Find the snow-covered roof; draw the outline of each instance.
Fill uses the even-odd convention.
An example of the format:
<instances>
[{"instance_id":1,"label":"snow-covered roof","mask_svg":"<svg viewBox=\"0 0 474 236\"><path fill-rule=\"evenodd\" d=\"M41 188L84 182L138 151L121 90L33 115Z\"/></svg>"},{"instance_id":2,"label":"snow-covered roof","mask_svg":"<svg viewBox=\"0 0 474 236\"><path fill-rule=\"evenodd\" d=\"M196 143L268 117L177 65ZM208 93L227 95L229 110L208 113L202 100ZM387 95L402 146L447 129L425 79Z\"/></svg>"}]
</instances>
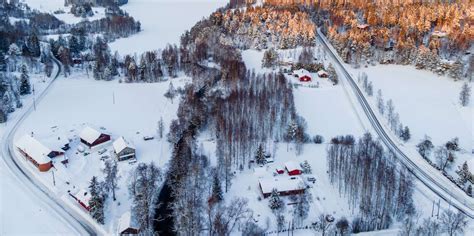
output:
<instances>
[{"instance_id":1,"label":"snow-covered roof","mask_svg":"<svg viewBox=\"0 0 474 236\"><path fill-rule=\"evenodd\" d=\"M89 192L84 189L81 189L75 196L77 199L87 206L89 206L89 201L91 198L91 196Z\"/></svg>"},{"instance_id":2,"label":"snow-covered roof","mask_svg":"<svg viewBox=\"0 0 474 236\"><path fill-rule=\"evenodd\" d=\"M297 176L295 177L282 177L268 178L260 179L259 181L261 188L261 189L264 194L269 193L271 193L273 189L277 189L278 192L285 192L294 190L298 190L305 189L304 183L301 177Z\"/></svg>"},{"instance_id":3,"label":"snow-covered roof","mask_svg":"<svg viewBox=\"0 0 474 236\"><path fill-rule=\"evenodd\" d=\"M329 75L327 74L329 73L323 70L321 70L317 72L318 76L320 76L320 77L325 75Z\"/></svg>"},{"instance_id":4,"label":"snow-covered roof","mask_svg":"<svg viewBox=\"0 0 474 236\"><path fill-rule=\"evenodd\" d=\"M447 36L447 32L443 31L435 31L431 34L434 36L439 37L445 37Z\"/></svg>"},{"instance_id":5,"label":"snow-covered roof","mask_svg":"<svg viewBox=\"0 0 474 236\"><path fill-rule=\"evenodd\" d=\"M51 162L51 158L48 155L52 152L50 151L52 150L45 146L37 140L29 135L25 135L18 140L17 140L16 144L17 148L21 149L22 151L26 153L32 158L39 164L43 164Z\"/></svg>"},{"instance_id":6,"label":"snow-covered roof","mask_svg":"<svg viewBox=\"0 0 474 236\"><path fill-rule=\"evenodd\" d=\"M258 177L263 177L266 173L267 171L265 167L255 167L254 170L254 174Z\"/></svg>"},{"instance_id":7,"label":"snow-covered roof","mask_svg":"<svg viewBox=\"0 0 474 236\"><path fill-rule=\"evenodd\" d=\"M298 76L299 77L307 76L311 77L311 76L310 72L304 69L298 69L300 70L296 70L292 73Z\"/></svg>"},{"instance_id":8,"label":"snow-covered roof","mask_svg":"<svg viewBox=\"0 0 474 236\"><path fill-rule=\"evenodd\" d=\"M120 153L122 151L126 148L130 148L134 149L134 147L127 142L124 137L120 136L117 140L116 139L113 143L114 150L116 153Z\"/></svg>"},{"instance_id":9,"label":"snow-covered roof","mask_svg":"<svg viewBox=\"0 0 474 236\"><path fill-rule=\"evenodd\" d=\"M80 138L87 142L91 144L99 138L101 134L102 133L94 129L89 126L87 126L82 130L80 134Z\"/></svg>"},{"instance_id":10,"label":"snow-covered roof","mask_svg":"<svg viewBox=\"0 0 474 236\"><path fill-rule=\"evenodd\" d=\"M118 230L119 234L129 228L136 228L136 225L133 223L130 211L126 211L119 219L118 226Z\"/></svg>"},{"instance_id":11,"label":"snow-covered roof","mask_svg":"<svg viewBox=\"0 0 474 236\"><path fill-rule=\"evenodd\" d=\"M367 24L359 24L356 26L360 29L365 29L369 27L369 25Z\"/></svg>"},{"instance_id":12,"label":"snow-covered roof","mask_svg":"<svg viewBox=\"0 0 474 236\"><path fill-rule=\"evenodd\" d=\"M296 163L292 161L288 161L290 162L286 162L285 165L286 169L289 171L297 170L301 170L300 166Z\"/></svg>"}]
</instances>

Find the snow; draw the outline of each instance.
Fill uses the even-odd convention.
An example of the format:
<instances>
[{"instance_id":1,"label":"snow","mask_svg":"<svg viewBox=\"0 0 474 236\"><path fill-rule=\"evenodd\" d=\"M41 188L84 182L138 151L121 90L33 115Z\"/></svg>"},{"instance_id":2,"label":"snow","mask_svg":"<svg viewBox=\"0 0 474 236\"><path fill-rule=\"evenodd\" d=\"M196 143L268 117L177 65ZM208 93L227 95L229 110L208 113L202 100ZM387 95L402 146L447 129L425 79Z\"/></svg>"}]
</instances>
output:
<instances>
[{"instance_id":1,"label":"snow","mask_svg":"<svg viewBox=\"0 0 474 236\"><path fill-rule=\"evenodd\" d=\"M301 170L301 169L298 164L293 161L289 161L285 163L285 165L286 169L290 172L296 170Z\"/></svg>"},{"instance_id":2,"label":"snow","mask_svg":"<svg viewBox=\"0 0 474 236\"><path fill-rule=\"evenodd\" d=\"M92 11L94 12L94 16L84 18L80 17L77 17L70 13L70 6L66 7L64 5L64 0L23 0L30 8L38 10L38 11L50 13L60 20L68 24L76 24L82 21L86 20L91 21L98 20L105 17L105 8L101 7L92 7ZM66 12L64 13L53 13L59 10Z\"/></svg>"},{"instance_id":3,"label":"snow","mask_svg":"<svg viewBox=\"0 0 474 236\"><path fill-rule=\"evenodd\" d=\"M135 145L138 162L149 163L153 162L161 168L165 168L171 154L171 147L165 138L143 141L143 135L157 132L158 122L162 116L166 134L172 119L176 118L176 113L179 103L175 98L174 103L163 96L169 86L169 82L134 84L121 83L117 80L111 81L97 81L88 77L85 73L75 71L68 79L60 78L37 106L36 111L32 113L19 128L16 135L27 134L33 132L39 141L53 139L58 135L72 137L70 148L66 153L70 162L66 165L61 164L59 159L53 159L54 165L55 186L50 173L33 172L39 180L49 188L53 194L64 200L68 204L82 214L87 214L67 192L75 193L79 189L87 189L91 176L97 176L100 181L103 177L101 170L104 166L104 161L113 157L113 146L111 142L104 144L100 149L107 149L106 153L100 154L95 150L87 150L83 153L78 152L77 148L81 145L79 138L80 131L87 126L98 127L104 127L114 140L122 136ZM118 183L119 188L116 193L117 201L113 202L109 199L106 204L106 217L104 229L109 233L116 232L120 216L125 212L130 210L131 200L128 193L129 174L136 164L121 161L118 165L120 179ZM178 88L191 81L188 77L180 77L173 80L173 85ZM25 167L34 168L31 164L24 162Z\"/></svg>"},{"instance_id":4,"label":"snow","mask_svg":"<svg viewBox=\"0 0 474 236\"><path fill-rule=\"evenodd\" d=\"M119 153L124 150L124 149L128 147L134 149L124 138L123 135L113 142L113 145L115 153Z\"/></svg>"},{"instance_id":5,"label":"snow","mask_svg":"<svg viewBox=\"0 0 474 236\"><path fill-rule=\"evenodd\" d=\"M284 192L302 189L306 188L305 187L305 185L301 177L297 176L293 177L285 176L280 176L282 177L266 178L259 179L259 184L263 193L265 194L270 193L276 188L278 192Z\"/></svg>"},{"instance_id":6,"label":"snow","mask_svg":"<svg viewBox=\"0 0 474 236\"><path fill-rule=\"evenodd\" d=\"M102 133L89 126L87 126L82 130L80 134L80 138L90 144L94 143L100 136L101 134Z\"/></svg>"},{"instance_id":7,"label":"snow","mask_svg":"<svg viewBox=\"0 0 474 236\"><path fill-rule=\"evenodd\" d=\"M45 146L37 140L29 135L25 135L20 138L20 139L16 141L16 146L31 157L40 164L43 164L51 162L51 158L47 156L52 151L47 147Z\"/></svg>"},{"instance_id":8,"label":"snow","mask_svg":"<svg viewBox=\"0 0 474 236\"><path fill-rule=\"evenodd\" d=\"M118 225L118 233L122 232L127 229L131 227L133 227L131 215L131 212L129 211L127 211L120 217Z\"/></svg>"},{"instance_id":9,"label":"snow","mask_svg":"<svg viewBox=\"0 0 474 236\"><path fill-rule=\"evenodd\" d=\"M17 177L13 171L8 167L3 159L8 157L1 157L0 164L0 235L76 235L81 234L65 221L62 217L52 210L51 206L34 191L27 187L28 184L23 182L24 180ZM25 108L32 105L32 95L27 95L23 100L24 108L16 111L10 114L8 123L0 125L0 137L2 137L10 126L17 121L20 115ZM34 85L38 94L42 91L50 81L50 79L45 79L43 75L31 73L30 75L31 81Z\"/></svg>"},{"instance_id":10,"label":"snow","mask_svg":"<svg viewBox=\"0 0 474 236\"><path fill-rule=\"evenodd\" d=\"M121 54L131 54L160 49L164 48L169 44L179 44L181 35L192 27L195 23L203 18L208 16L218 8L224 6L229 2L226 0L131 0L129 3L120 7L141 23L142 31L130 37L119 39L110 44L111 52L117 51Z\"/></svg>"}]
</instances>

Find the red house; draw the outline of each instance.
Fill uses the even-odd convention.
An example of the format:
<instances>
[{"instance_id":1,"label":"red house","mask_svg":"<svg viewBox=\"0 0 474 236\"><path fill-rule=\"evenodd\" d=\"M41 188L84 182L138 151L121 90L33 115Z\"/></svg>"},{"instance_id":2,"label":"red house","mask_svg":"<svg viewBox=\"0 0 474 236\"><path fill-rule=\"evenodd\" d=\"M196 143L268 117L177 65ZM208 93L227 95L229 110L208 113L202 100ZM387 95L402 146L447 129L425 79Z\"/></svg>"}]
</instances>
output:
<instances>
[{"instance_id":1,"label":"red house","mask_svg":"<svg viewBox=\"0 0 474 236\"><path fill-rule=\"evenodd\" d=\"M299 78L300 82L311 82L312 80L312 79L309 75L306 75L302 76Z\"/></svg>"},{"instance_id":2,"label":"red house","mask_svg":"<svg viewBox=\"0 0 474 236\"><path fill-rule=\"evenodd\" d=\"M39 172L45 172L52 168L53 166L52 162L52 158L59 156L64 154L64 152L52 150L44 145L34 138L28 135L25 135L16 142L16 146L19 152L38 168Z\"/></svg>"},{"instance_id":3,"label":"red house","mask_svg":"<svg viewBox=\"0 0 474 236\"><path fill-rule=\"evenodd\" d=\"M96 147L97 146L103 143L110 141L111 139L110 135L102 133L90 127L86 127L80 134L80 138L81 142L90 148Z\"/></svg>"},{"instance_id":4,"label":"red house","mask_svg":"<svg viewBox=\"0 0 474 236\"><path fill-rule=\"evenodd\" d=\"M306 187L301 177L298 176L294 177L281 177L261 179L259 181L259 186L261 191L264 198L271 196L273 189L276 189L280 196L284 196L301 194L305 192Z\"/></svg>"},{"instance_id":5,"label":"red house","mask_svg":"<svg viewBox=\"0 0 474 236\"><path fill-rule=\"evenodd\" d=\"M302 173L302 169L294 162L290 161L285 163L285 168L290 176L299 175L303 174Z\"/></svg>"}]
</instances>

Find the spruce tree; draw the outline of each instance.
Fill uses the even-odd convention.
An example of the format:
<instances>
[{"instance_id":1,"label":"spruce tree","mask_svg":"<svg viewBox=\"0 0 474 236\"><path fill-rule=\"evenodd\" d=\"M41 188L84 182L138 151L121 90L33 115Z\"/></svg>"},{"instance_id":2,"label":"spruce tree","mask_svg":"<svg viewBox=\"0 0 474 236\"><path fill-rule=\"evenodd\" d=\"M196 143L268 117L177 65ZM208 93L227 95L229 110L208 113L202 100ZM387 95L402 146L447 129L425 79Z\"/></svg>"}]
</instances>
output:
<instances>
[{"instance_id":1,"label":"spruce tree","mask_svg":"<svg viewBox=\"0 0 474 236\"><path fill-rule=\"evenodd\" d=\"M464 83L461 89L461 91L459 96L460 104L465 107L469 105L470 101L471 92L471 88L468 84L467 81L466 83Z\"/></svg>"},{"instance_id":2,"label":"spruce tree","mask_svg":"<svg viewBox=\"0 0 474 236\"><path fill-rule=\"evenodd\" d=\"M218 177L218 173L216 170L213 177L212 194L212 196L215 201L219 202L223 200L223 194L222 190L221 183Z\"/></svg>"},{"instance_id":3,"label":"spruce tree","mask_svg":"<svg viewBox=\"0 0 474 236\"><path fill-rule=\"evenodd\" d=\"M283 208L283 202L280 198L277 189L273 189L269 200L269 207L274 211L278 210L279 209Z\"/></svg>"},{"instance_id":4,"label":"spruce tree","mask_svg":"<svg viewBox=\"0 0 474 236\"><path fill-rule=\"evenodd\" d=\"M259 145L257 149L255 159L256 163L260 165L262 164L266 164L266 160L264 150L262 144L259 144Z\"/></svg>"},{"instance_id":5,"label":"spruce tree","mask_svg":"<svg viewBox=\"0 0 474 236\"><path fill-rule=\"evenodd\" d=\"M31 86L29 80L28 72L26 66L27 65L23 65L21 69L20 86L20 95L24 95L32 93L31 92Z\"/></svg>"},{"instance_id":6,"label":"spruce tree","mask_svg":"<svg viewBox=\"0 0 474 236\"><path fill-rule=\"evenodd\" d=\"M105 220L104 209L104 197L100 188L100 184L97 179L96 176L93 176L90 183L89 187L89 191L91 195L91 197L89 201L90 212L91 216L101 224L104 224Z\"/></svg>"}]
</instances>

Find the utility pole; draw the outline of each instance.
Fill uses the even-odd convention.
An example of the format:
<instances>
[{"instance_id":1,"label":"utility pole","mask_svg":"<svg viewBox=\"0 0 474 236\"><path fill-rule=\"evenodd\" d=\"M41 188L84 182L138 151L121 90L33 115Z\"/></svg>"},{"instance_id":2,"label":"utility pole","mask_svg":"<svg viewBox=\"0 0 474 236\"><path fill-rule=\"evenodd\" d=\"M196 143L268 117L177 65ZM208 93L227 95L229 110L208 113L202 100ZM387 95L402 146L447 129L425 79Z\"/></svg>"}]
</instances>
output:
<instances>
[{"instance_id":1,"label":"utility pole","mask_svg":"<svg viewBox=\"0 0 474 236\"><path fill-rule=\"evenodd\" d=\"M53 182L54 187L55 185L55 179L54 172L52 169L51 174L52 172Z\"/></svg>"},{"instance_id":2,"label":"utility pole","mask_svg":"<svg viewBox=\"0 0 474 236\"><path fill-rule=\"evenodd\" d=\"M33 97L34 112L35 110L36 112L36 104L35 91L34 84L32 87Z\"/></svg>"},{"instance_id":3,"label":"utility pole","mask_svg":"<svg viewBox=\"0 0 474 236\"><path fill-rule=\"evenodd\" d=\"M113 103L115 106L115 93L113 91Z\"/></svg>"}]
</instances>

